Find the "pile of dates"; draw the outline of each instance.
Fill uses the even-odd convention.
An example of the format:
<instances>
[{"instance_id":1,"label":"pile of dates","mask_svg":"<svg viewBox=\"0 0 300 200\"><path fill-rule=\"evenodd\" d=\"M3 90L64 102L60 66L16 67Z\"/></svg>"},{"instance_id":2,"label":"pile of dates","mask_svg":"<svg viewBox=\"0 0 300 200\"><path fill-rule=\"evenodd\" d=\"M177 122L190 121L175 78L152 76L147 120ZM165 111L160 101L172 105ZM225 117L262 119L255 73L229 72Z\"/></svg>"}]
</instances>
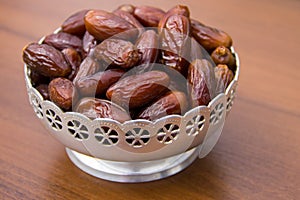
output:
<instances>
[{"instance_id":1,"label":"pile of dates","mask_svg":"<svg viewBox=\"0 0 300 200\"><path fill-rule=\"evenodd\" d=\"M221 30L211 27L191 18L188 7L181 5L177 5L166 12L158 8L143 6L122 5L112 12L91 9L77 12L65 20L58 31L45 37L40 43L32 43L23 48L23 59L30 71L29 75L33 86L38 90L45 100L50 100L65 111L72 111L81 113L92 119L99 118L110 118L122 122L133 119L140 119L155 120L164 116L172 114L182 115L190 109L202 105L207 105L217 95L223 92L232 80L236 69L236 63L235 58L230 49L232 45L232 39L228 34Z\"/></svg>"}]
</instances>

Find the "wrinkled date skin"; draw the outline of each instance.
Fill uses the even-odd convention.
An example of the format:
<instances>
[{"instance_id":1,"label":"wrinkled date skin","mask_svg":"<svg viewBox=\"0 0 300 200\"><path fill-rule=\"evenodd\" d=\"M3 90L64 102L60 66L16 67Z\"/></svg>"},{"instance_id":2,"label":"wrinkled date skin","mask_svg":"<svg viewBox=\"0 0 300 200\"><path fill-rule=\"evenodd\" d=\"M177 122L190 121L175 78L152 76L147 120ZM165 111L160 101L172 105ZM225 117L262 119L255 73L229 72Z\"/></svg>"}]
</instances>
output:
<instances>
[{"instance_id":1,"label":"wrinkled date skin","mask_svg":"<svg viewBox=\"0 0 300 200\"><path fill-rule=\"evenodd\" d=\"M234 76L233 72L229 69L227 65L219 64L214 69L217 84L216 88L216 92L217 94L222 93L224 93L226 89L232 80L233 80Z\"/></svg>"},{"instance_id":2,"label":"wrinkled date skin","mask_svg":"<svg viewBox=\"0 0 300 200\"><path fill-rule=\"evenodd\" d=\"M90 57L86 57L82 62L76 75L74 79L73 78L73 83L75 84L77 80L81 79L80 78L92 75L101 70L102 66L101 64Z\"/></svg>"},{"instance_id":3,"label":"wrinkled date skin","mask_svg":"<svg viewBox=\"0 0 300 200\"><path fill-rule=\"evenodd\" d=\"M63 56L64 54L65 59L69 64L71 66L72 70L69 76L68 75L68 79L72 81L75 77L79 69L79 67L81 63L81 57L75 49L71 48L67 48L63 50L62 49Z\"/></svg>"},{"instance_id":4,"label":"wrinkled date skin","mask_svg":"<svg viewBox=\"0 0 300 200\"><path fill-rule=\"evenodd\" d=\"M119 34L118 37L122 39L130 39L135 40L138 35L138 31L133 24L132 24L128 22L124 19L114 14L105 11L99 10L90 10L85 16L85 23L87 31L97 39L102 41L117 34ZM126 31L126 33L120 34L121 33L123 32Z\"/></svg>"},{"instance_id":5,"label":"wrinkled date skin","mask_svg":"<svg viewBox=\"0 0 300 200\"><path fill-rule=\"evenodd\" d=\"M158 8L147 6L137 6L135 9L133 14L135 18L139 20L145 27L158 27L159 21L164 17L165 13L164 11Z\"/></svg>"},{"instance_id":6,"label":"wrinkled date skin","mask_svg":"<svg viewBox=\"0 0 300 200\"><path fill-rule=\"evenodd\" d=\"M188 78L188 89L191 100L191 104L193 108L198 106L201 105L208 105L208 104L215 95L215 77L214 70L211 64L206 60L201 60L197 59L191 63L189 67L188 75L187 80Z\"/></svg>"},{"instance_id":7,"label":"wrinkled date skin","mask_svg":"<svg viewBox=\"0 0 300 200\"><path fill-rule=\"evenodd\" d=\"M112 13L124 19L130 23L136 27L134 28L138 28L141 34L144 30L144 26L131 14L125 11L120 10L116 10Z\"/></svg>"},{"instance_id":8,"label":"wrinkled date skin","mask_svg":"<svg viewBox=\"0 0 300 200\"><path fill-rule=\"evenodd\" d=\"M53 47L45 44L41 44L33 43L25 47L23 51L23 60L31 70L40 74L47 77L56 77L60 76L63 77L69 75L71 71L71 67L67 62L64 57L62 53Z\"/></svg>"},{"instance_id":9,"label":"wrinkled date skin","mask_svg":"<svg viewBox=\"0 0 300 200\"><path fill-rule=\"evenodd\" d=\"M97 46L98 42L95 37L88 33L90 32L86 31L83 37L82 44L83 42L83 50L86 56L88 56L93 50L96 46Z\"/></svg>"},{"instance_id":10,"label":"wrinkled date skin","mask_svg":"<svg viewBox=\"0 0 300 200\"><path fill-rule=\"evenodd\" d=\"M74 87L71 81L65 78L54 78L49 84L48 88L50 100L53 101L56 105L65 110L70 110L70 109L72 106L73 98L73 94L75 94L75 92Z\"/></svg>"},{"instance_id":11,"label":"wrinkled date skin","mask_svg":"<svg viewBox=\"0 0 300 200\"><path fill-rule=\"evenodd\" d=\"M106 93L107 98L111 100L121 106L125 108L134 108L141 107L147 104L152 101L156 98L164 93L167 89L170 80L167 74L163 72L159 71L151 71L138 75L134 75L128 76L120 80L109 88Z\"/></svg>"},{"instance_id":12,"label":"wrinkled date skin","mask_svg":"<svg viewBox=\"0 0 300 200\"><path fill-rule=\"evenodd\" d=\"M98 60L102 60L106 62L107 64L112 65L119 66L123 68L130 68L134 66L139 60L139 56L138 51L137 51L132 43L128 41L117 39L106 39L106 40L99 44L94 50L94 57L98 59Z\"/></svg>"},{"instance_id":13,"label":"wrinkled date skin","mask_svg":"<svg viewBox=\"0 0 300 200\"><path fill-rule=\"evenodd\" d=\"M173 15L168 18L160 35L162 48L162 60L164 64L178 71L185 76L187 72L188 68L188 61L191 48L190 31L190 22L188 18L184 16L180 15Z\"/></svg>"},{"instance_id":14,"label":"wrinkled date skin","mask_svg":"<svg viewBox=\"0 0 300 200\"><path fill-rule=\"evenodd\" d=\"M168 92L167 94L160 98L142 111L139 114L137 118L140 119L144 119L153 121L165 116L173 114L184 114L187 110L188 108L187 99L184 93L178 91L174 91L172 92Z\"/></svg>"},{"instance_id":15,"label":"wrinkled date skin","mask_svg":"<svg viewBox=\"0 0 300 200\"><path fill-rule=\"evenodd\" d=\"M139 37L136 43L136 48L138 51L140 55L139 65L144 64L146 64L155 63L157 59L159 50L158 37L158 35L152 30L147 30Z\"/></svg>"},{"instance_id":16,"label":"wrinkled date skin","mask_svg":"<svg viewBox=\"0 0 300 200\"><path fill-rule=\"evenodd\" d=\"M175 6L169 10L167 12L160 20L158 26L158 28L164 28L164 26L166 23L166 22L170 16L175 15L181 15L187 17L189 20L190 14L190 12L187 6L179 5L177 5Z\"/></svg>"},{"instance_id":17,"label":"wrinkled date skin","mask_svg":"<svg viewBox=\"0 0 300 200\"><path fill-rule=\"evenodd\" d=\"M105 94L107 90L111 85L115 83L124 75L125 71L120 69L109 69L109 70L98 72L95 74L81 78L75 83L75 86L81 95L82 96L88 96L95 97L96 95L100 95Z\"/></svg>"},{"instance_id":18,"label":"wrinkled date skin","mask_svg":"<svg viewBox=\"0 0 300 200\"><path fill-rule=\"evenodd\" d=\"M75 108L75 111L83 114L91 119L102 118L108 118L116 120L122 123L126 121L131 120L131 118L127 112L124 109L117 105L112 102L106 100L94 98L87 97L82 99L81 99L78 103Z\"/></svg>"},{"instance_id":19,"label":"wrinkled date skin","mask_svg":"<svg viewBox=\"0 0 300 200\"><path fill-rule=\"evenodd\" d=\"M213 50L219 46L224 46L228 48L233 45L232 44L232 40L230 36L228 34L221 30L207 26L195 20L191 20L192 28L192 34L199 44L201 44L208 52L212 52Z\"/></svg>"},{"instance_id":20,"label":"wrinkled date skin","mask_svg":"<svg viewBox=\"0 0 300 200\"><path fill-rule=\"evenodd\" d=\"M36 89L37 89L44 99L45 100L50 100L48 89L48 85L46 84L42 84L36 87Z\"/></svg>"},{"instance_id":21,"label":"wrinkled date skin","mask_svg":"<svg viewBox=\"0 0 300 200\"><path fill-rule=\"evenodd\" d=\"M235 64L236 62L234 57L229 49L224 46L220 46L216 48L211 55L212 59L215 63L216 65L220 64L224 64L228 66L231 70L235 71L236 66Z\"/></svg>"},{"instance_id":22,"label":"wrinkled date skin","mask_svg":"<svg viewBox=\"0 0 300 200\"><path fill-rule=\"evenodd\" d=\"M72 48L80 52L82 51L82 40L76 36L66 33L62 32L58 32L60 33L52 34L46 36L43 42L44 43L54 47L60 50L62 50L66 48Z\"/></svg>"},{"instance_id":23,"label":"wrinkled date skin","mask_svg":"<svg viewBox=\"0 0 300 200\"><path fill-rule=\"evenodd\" d=\"M90 10L82 10L75 13L66 19L63 23L61 27L62 27L62 31L68 33L76 35L81 36L85 33L86 29L85 27L84 18L87 13Z\"/></svg>"}]
</instances>

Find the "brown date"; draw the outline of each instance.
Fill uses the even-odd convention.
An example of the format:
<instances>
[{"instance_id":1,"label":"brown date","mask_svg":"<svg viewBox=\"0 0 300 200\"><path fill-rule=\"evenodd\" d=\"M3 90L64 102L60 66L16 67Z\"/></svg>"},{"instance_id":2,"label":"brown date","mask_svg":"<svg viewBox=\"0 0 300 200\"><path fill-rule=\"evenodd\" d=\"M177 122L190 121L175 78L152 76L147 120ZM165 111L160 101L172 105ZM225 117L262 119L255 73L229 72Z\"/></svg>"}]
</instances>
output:
<instances>
[{"instance_id":1,"label":"brown date","mask_svg":"<svg viewBox=\"0 0 300 200\"><path fill-rule=\"evenodd\" d=\"M188 68L188 61L191 48L190 29L190 22L188 18L184 16L180 15L171 15L166 21L160 34L162 51L162 62L166 65L180 72L185 76L187 72Z\"/></svg>"},{"instance_id":2,"label":"brown date","mask_svg":"<svg viewBox=\"0 0 300 200\"><path fill-rule=\"evenodd\" d=\"M64 54L65 59L69 64L71 66L72 70L69 76L68 75L68 79L72 81L75 77L79 69L79 67L81 63L81 57L75 49L71 48L67 48L63 50L62 49L63 56Z\"/></svg>"},{"instance_id":3,"label":"brown date","mask_svg":"<svg viewBox=\"0 0 300 200\"><path fill-rule=\"evenodd\" d=\"M63 77L69 75L71 71L71 67L70 66L65 59L62 53L53 47L46 44L42 44L32 43L30 44L24 48L23 53L23 60L32 71L37 72L37 73L47 77L56 77L60 76Z\"/></svg>"},{"instance_id":4,"label":"brown date","mask_svg":"<svg viewBox=\"0 0 300 200\"><path fill-rule=\"evenodd\" d=\"M80 52L82 51L82 40L76 36L69 34L70 33L58 32L60 33L52 34L46 36L43 42L44 43L54 47L58 49L58 50L62 50L66 48L72 48Z\"/></svg>"},{"instance_id":5,"label":"brown date","mask_svg":"<svg viewBox=\"0 0 300 200\"><path fill-rule=\"evenodd\" d=\"M36 87L36 88L42 96L44 100L49 100L50 98L49 99L48 85L46 84L42 84Z\"/></svg>"},{"instance_id":6,"label":"brown date","mask_svg":"<svg viewBox=\"0 0 300 200\"><path fill-rule=\"evenodd\" d=\"M175 6L169 10L167 12L160 20L158 26L158 28L164 28L164 27L166 23L166 22L170 16L175 15L181 15L187 17L189 20L190 14L190 12L187 6L179 5L177 5Z\"/></svg>"},{"instance_id":7,"label":"brown date","mask_svg":"<svg viewBox=\"0 0 300 200\"><path fill-rule=\"evenodd\" d=\"M101 64L90 57L86 57L82 62L79 67L79 69L74 79L73 78L73 83L75 84L77 80L81 79L80 78L95 74L97 72L101 70L102 66Z\"/></svg>"},{"instance_id":8,"label":"brown date","mask_svg":"<svg viewBox=\"0 0 300 200\"><path fill-rule=\"evenodd\" d=\"M134 13L135 7L133 5L129 4L122 4L124 5L120 5L116 10L121 10L129 13L132 14Z\"/></svg>"},{"instance_id":9,"label":"brown date","mask_svg":"<svg viewBox=\"0 0 300 200\"><path fill-rule=\"evenodd\" d=\"M149 106L139 113L137 118L142 119L151 120L153 121L165 116L173 114L183 114L187 111L188 107L187 99L184 93L177 91L171 91L173 92L169 92L165 95L154 102Z\"/></svg>"},{"instance_id":10,"label":"brown date","mask_svg":"<svg viewBox=\"0 0 300 200\"><path fill-rule=\"evenodd\" d=\"M158 39L158 35L152 30L148 30L144 32L138 39L135 46L138 51L140 55L139 65L144 64L148 65L151 63L155 63L157 59L158 55L159 47Z\"/></svg>"},{"instance_id":11,"label":"brown date","mask_svg":"<svg viewBox=\"0 0 300 200\"><path fill-rule=\"evenodd\" d=\"M76 35L81 36L85 33L86 30L84 21L84 17L89 10L82 10L73 14L64 21L61 27L62 27L62 31L68 33Z\"/></svg>"},{"instance_id":12,"label":"brown date","mask_svg":"<svg viewBox=\"0 0 300 200\"><path fill-rule=\"evenodd\" d=\"M87 31L97 39L102 41L119 33L118 38L125 39L131 39L135 40L138 35L138 30L134 28L136 27L124 19L114 14L105 11L99 10L90 10L85 16L85 24ZM127 33L119 34L123 32L126 31L126 32Z\"/></svg>"},{"instance_id":13,"label":"brown date","mask_svg":"<svg viewBox=\"0 0 300 200\"><path fill-rule=\"evenodd\" d=\"M124 19L130 23L135 26L135 28L141 29L139 30L140 34L144 31L144 26L131 14L125 11L121 10L116 10L112 13Z\"/></svg>"},{"instance_id":14,"label":"brown date","mask_svg":"<svg viewBox=\"0 0 300 200\"><path fill-rule=\"evenodd\" d=\"M65 110L68 110L72 107L73 97L75 93L75 90L73 85L71 81L65 78L54 78L50 83L48 87L49 94L50 100L56 104L56 105Z\"/></svg>"},{"instance_id":15,"label":"brown date","mask_svg":"<svg viewBox=\"0 0 300 200\"><path fill-rule=\"evenodd\" d=\"M83 50L86 56L88 56L93 50L96 46L97 46L98 42L95 37L88 33L90 32L86 31L83 37L82 44L83 42Z\"/></svg>"},{"instance_id":16,"label":"brown date","mask_svg":"<svg viewBox=\"0 0 300 200\"><path fill-rule=\"evenodd\" d=\"M36 86L42 84L48 84L50 81L49 77L45 77L45 76L39 74L39 73L32 71L31 71L29 76L31 81L32 86Z\"/></svg>"},{"instance_id":17,"label":"brown date","mask_svg":"<svg viewBox=\"0 0 300 200\"><path fill-rule=\"evenodd\" d=\"M212 65L209 61L205 60L196 59L191 64L190 63L187 80L188 78L188 89L189 95L191 99L191 104L193 108L198 106L201 105L207 105L210 101L215 95L215 77L214 70Z\"/></svg>"},{"instance_id":18,"label":"brown date","mask_svg":"<svg viewBox=\"0 0 300 200\"><path fill-rule=\"evenodd\" d=\"M109 69L105 71L98 72L95 74L89 76L83 77L76 81L75 86L77 90L83 96L91 96L95 97L96 95L100 95L105 94L105 93L110 86L115 83L124 75L125 71L120 69Z\"/></svg>"},{"instance_id":19,"label":"brown date","mask_svg":"<svg viewBox=\"0 0 300 200\"><path fill-rule=\"evenodd\" d=\"M216 92L217 94L222 93L224 93L226 89L232 80L233 80L234 76L233 72L226 66L228 65L218 64L214 69L216 80L217 81Z\"/></svg>"},{"instance_id":20,"label":"brown date","mask_svg":"<svg viewBox=\"0 0 300 200\"><path fill-rule=\"evenodd\" d=\"M75 108L75 111L81 113L91 119L102 118L108 118L116 120L122 123L126 121L131 120L131 118L127 112L124 109L117 105L112 102L106 100L87 97L82 99L78 102L78 103Z\"/></svg>"},{"instance_id":21,"label":"brown date","mask_svg":"<svg viewBox=\"0 0 300 200\"><path fill-rule=\"evenodd\" d=\"M230 36L228 34L221 30L207 26L195 20L191 20L192 28L192 34L199 44L201 44L208 52L212 52L213 50L219 46L224 46L228 48L233 45L232 44L232 40Z\"/></svg>"},{"instance_id":22,"label":"brown date","mask_svg":"<svg viewBox=\"0 0 300 200\"><path fill-rule=\"evenodd\" d=\"M133 14L135 18L139 20L145 27L157 27L159 22L163 17L165 14L166 13L162 10L158 8L147 6L137 6L135 9Z\"/></svg>"},{"instance_id":23,"label":"brown date","mask_svg":"<svg viewBox=\"0 0 300 200\"><path fill-rule=\"evenodd\" d=\"M211 55L212 59L215 63L216 65L220 64L224 64L228 66L231 70L235 71L236 66L235 63L236 62L234 57L229 49L224 46L219 46L213 51Z\"/></svg>"},{"instance_id":24,"label":"brown date","mask_svg":"<svg viewBox=\"0 0 300 200\"><path fill-rule=\"evenodd\" d=\"M149 103L164 93L167 89L170 80L167 74L161 71L150 71L142 74L128 76L120 80L109 88L106 93L107 98L111 100L121 106L125 108L134 108L141 107Z\"/></svg>"},{"instance_id":25,"label":"brown date","mask_svg":"<svg viewBox=\"0 0 300 200\"><path fill-rule=\"evenodd\" d=\"M138 51L137 51L132 43L128 41L117 39L107 39L95 47L93 56L99 60L104 60L107 64L112 65L119 66L123 68L130 68L134 66L139 60L139 56Z\"/></svg>"}]
</instances>

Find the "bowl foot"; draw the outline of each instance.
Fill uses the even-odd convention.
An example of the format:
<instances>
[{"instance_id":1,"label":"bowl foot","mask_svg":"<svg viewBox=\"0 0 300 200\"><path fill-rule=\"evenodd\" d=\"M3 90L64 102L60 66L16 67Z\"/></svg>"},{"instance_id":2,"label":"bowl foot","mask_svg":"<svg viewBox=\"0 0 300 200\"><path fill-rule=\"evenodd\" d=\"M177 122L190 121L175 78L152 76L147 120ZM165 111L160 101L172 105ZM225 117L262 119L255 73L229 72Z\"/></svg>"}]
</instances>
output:
<instances>
[{"instance_id":1,"label":"bowl foot","mask_svg":"<svg viewBox=\"0 0 300 200\"><path fill-rule=\"evenodd\" d=\"M146 182L150 181L157 180L168 177L177 173L181 171L190 165L197 157L199 153L199 147L190 150L181 154L170 157L163 159L151 161L137 162L121 162L104 160L85 155L72 150L66 147L67 154L73 163L79 168L85 172L93 176L103 179L116 182L136 183L141 182Z\"/></svg>"}]
</instances>

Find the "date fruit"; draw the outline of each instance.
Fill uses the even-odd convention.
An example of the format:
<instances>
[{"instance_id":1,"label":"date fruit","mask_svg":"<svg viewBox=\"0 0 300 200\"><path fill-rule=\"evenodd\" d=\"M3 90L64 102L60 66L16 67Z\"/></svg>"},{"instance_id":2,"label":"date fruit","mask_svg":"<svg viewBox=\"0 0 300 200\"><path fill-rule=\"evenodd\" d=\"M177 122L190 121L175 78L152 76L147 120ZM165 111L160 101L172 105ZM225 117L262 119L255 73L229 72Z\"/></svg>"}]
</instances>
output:
<instances>
[{"instance_id":1,"label":"date fruit","mask_svg":"<svg viewBox=\"0 0 300 200\"><path fill-rule=\"evenodd\" d=\"M75 49L71 48L67 48L63 50L62 49L63 56L64 54L65 59L69 64L71 66L72 70L69 76L68 75L68 79L72 81L75 77L79 69L79 67L81 63L81 57Z\"/></svg>"},{"instance_id":2,"label":"date fruit","mask_svg":"<svg viewBox=\"0 0 300 200\"><path fill-rule=\"evenodd\" d=\"M29 76L31 81L32 86L37 86L41 84L48 84L50 81L49 77L48 77L41 75L38 73L34 71L31 71Z\"/></svg>"},{"instance_id":3,"label":"date fruit","mask_svg":"<svg viewBox=\"0 0 300 200\"><path fill-rule=\"evenodd\" d=\"M231 70L235 71L236 66L235 65L236 62L234 57L229 49L224 46L219 46L213 51L211 55L212 59L215 63L216 65L220 64L224 64L228 66Z\"/></svg>"},{"instance_id":4,"label":"date fruit","mask_svg":"<svg viewBox=\"0 0 300 200\"><path fill-rule=\"evenodd\" d=\"M54 78L49 84L48 88L50 100L56 104L56 105L65 110L69 110L72 106L73 98L74 93L75 95L75 90L73 85L71 81L65 78Z\"/></svg>"},{"instance_id":5,"label":"date fruit","mask_svg":"<svg viewBox=\"0 0 300 200\"><path fill-rule=\"evenodd\" d=\"M173 114L184 114L187 110L188 108L187 99L184 93L183 92L175 91L171 91L173 92L168 92L167 94L160 98L156 101L139 113L137 118L142 119L150 120L153 121L165 116Z\"/></svg>"},{"instance_id":6,"label":"date fruit","mask_svg":"<svg viewBox=\"0 0 300 200\"><path fill-rule=\"evenodd\" d=\"M160 34L162 50L162 60L164 64L180 72L185 76L187 72L188 68L188 61L191 48L190 29L190 23L188 18L184 16L180 15L171 15L166 21L163 27L161 34Z\"/></svg>"},{"instance_id":7,"label":"date fruit","mask_svg":"<svg viewBox=\"0 0 300 200\"><path fill-rule=\"evenodd\" d=\"M139 30L141 34L144 30L144 26L131 14L125 11L121 10L116 10L112 13L124 19L128 22L135 26L135 28L142 29L140 30Z\"/></svg>"},{"instance_id":8,"label":"date fruit","mask_svg":"<svg viewBox=\"0 0 300 200\"><path fill-rule=\"evenodd\" d=\"M105 61L107 64L112 65L119 66L126 69L126 68L130 68L134 66L139 60L139 56L138 51L137 51L132 43L128 41L117 39L107 39L95 47L94 52L94 54L93 54L96 59Z\"/></svg>"},{"instance_id":9,"label":"date fruit","mask_svg":"<svg viewBox=\"0 0 300 200\"><path fill-rule=\"evenodd\" d=\"M78 79L79 80L80 78L92 75L99 71L100 71L101 67L102 67L101 64L90 57L86 57L82 62L76 75L74 79L73 80L74 85Z\"/></svg>"},{"instance_id":10,"label":"date fruit","mask_svg":"<svg viewBox=\"0 0 300 200\"><path fill-rule=\"evenodd\" d=\"M215 77L214 70L211 63L209 61L205 60L196 59L191 64L190 63L187 80L188 78L188 91L190 96L192 108L196 107L200 105L208 105L208 104L215 95Z\"/></svg>"},{"instance_id":11,"label":"date fruit","mask_svg":"<svg viewBox=\"0 0 300 200\"><path fill-rule=\"evenodd\" d=\"M129 13L132 14L134 13L135 7L133 5L129 4L122 4L124 5L120 5L116 10L121 10Z\"/></svg>"},{"instance_id":12,"label":"date fruit","mask_svg":"<svg viewBox=\"0 0 300 200\"><path fill-rule=\"evenodd\" d=\"M117 34L122 39L135 39L138 35L138 31L133 24L132 24L128 22L124 19L114 14L105 11L99 10L90 10L85 16L85 24L87 31L97 39L102 41ZM123 32L126 31L126 33L120 34L121 33Z\"/></svg>"},{"instance_id":13,"label":"date fruit","mask_svg":"<svg viewBox=\"0 0 300 200\"><path fill-rule=\"evenodd\" d=\"M62 53L53 47L46 44L42 44L32 43L30 44L24 48L23 53L23 60L31 70L40 74L47 77L56 77L60 76L63 77L69 75L71 71L71 67L67 62L64 57Z\"/></svg>"},{"instance_id":14,"label":"date fruit","mask_svg":"<svg viewBox=\"0 0 300 200\"><path fill-rule=\"evenodd\" d=\"M68 33L76 35L81 36L85 33L86 30L84 21L84 17L89 10L82 10L75 13L66 19L63 23L61 27L62 27L62 31Z\"/></svg>"},{"instance_id":15,"label":"date fruit","mask_svg":"<svg viewBox=\"0 0 300 200\"><path fill-rule=\"evenodd\" d=\"M162 10L158 8L147 6L137 6L135 9L133 14L135 18L139 20L145 27L158 27L159 22L163 17L165 14L166 13Z\"/></svg>"},{"instance_id":16,"label":"date fruit","mask_svg":"<svg viewBox=\"0 0 300 200\"><path fill-rule=\"evenodd\" d=\"M95 74L89 76L83 77L76 81L75 86L77 90L81 95L82 96L90 96L95 97L96 95L100 95L105 94L105 93L110 86L115 83L124 75L125 71L120 69L109 69L109 70L98 72Z\"/></svg>"},{"instance_id":17,"label":"date fruit","mask_svg":"<svg viewBox=\"0 0 300 200\"><path fill-rule=\"evenodd\" d=\"M129 115L124 109L117 105L112 102L106 100L94 98L87 97L82 99L78 102L78 103L75 108L75 111L81 113L91 119L102 118L108 118L116 120L122 123L126 121L131 120L131 118Z\"/></svg>"},{"instance_id":18,"label":"date fruit","mask_svg":"<svg viewBox=\"0 0 300 200\"><path fill-rule=\"evenodd\" d=\"M76 36L66 33L62 32L58 32L60 33L52 34L46 36L43 42L44 43L54 47L59 50L62 50L66 48L72 48L80 52L82 51L82 40Z\"/></svg>"},{"instance_id":19,"label":"date fruit","mask_svg":"<svg viewBox=\"0 0 300 200\"><path fill-rule=\"evenodd\" d=\"M109 88L106 93L107 98L111 100L121 106L125 108L134 108L141 107L149 103L159 96L163 94L167 89L170 80L168 76L165 72L159 71L150 71L142 74L128 76L120 80Z\"/></svg>"},{"instance_id":20,"label":"date fruit","mask_svg":"<svg viewBox=\"0 0 300 200\"><path fill-rule=\"evenodd\" d=\"M137 49L140 56L139 65L144 64L148 65L151 63L155 63L157 59L159 50L158 35L152 30L147 30L139 37L136 43L136 49Z\"/></svg>"},{"instance_id":21,"label":"date fruit","mask_svg":"<svg viewBox=\"0 0 300 200\"><path fill-rule=\"evenodd\" d=\"M190 12L187 6L179 5L177 5L175 6L169 10L167 12L160 20L158 26L158 28L164 28L164 27L166 23L166 22L170 16L175 15L181 15L187 17L189 20L190 14Z\"/></svg>"},{"instance_id":22,"label":"date fruit","mask_svg":"<svg viewBox=\"0 0 300 200\"><path fill-rule=\"evenodd\" d=\"M83 37L82 44L83 42L83 50L86 56L90 56L89 55L97 45L98 43L95 37L94 38L91 34L90 35L88 31L86 31Z\"/></svg>"},{"instance_id":23,"label":"date fruit","mask_svg":"<svg viewBox=\"0 0 300 200\"><path fill-rule=\"evenodd\" d=\"M226 89L229 85L232 80L233 80L234 76L233 72L226 66L228 65L218 64L214 69L216 80L216 92L217 94L222 93L224 93Z\"/></svg>"},{"instance_id":24,"label":"date fruit","mask_svg":"<svg viewBox=\"0 0 300 200\"><path fill-rule=\"evenodd\" d=\"M233 45L232 44L232 40L230 36L228 34L221 30L207 26L195 20L191 20L192 28L192 34L199 44L201 44L208 52L212 52L213 50L219 46L224 46L228 48Z\"/></svg>"}]
</instances>

